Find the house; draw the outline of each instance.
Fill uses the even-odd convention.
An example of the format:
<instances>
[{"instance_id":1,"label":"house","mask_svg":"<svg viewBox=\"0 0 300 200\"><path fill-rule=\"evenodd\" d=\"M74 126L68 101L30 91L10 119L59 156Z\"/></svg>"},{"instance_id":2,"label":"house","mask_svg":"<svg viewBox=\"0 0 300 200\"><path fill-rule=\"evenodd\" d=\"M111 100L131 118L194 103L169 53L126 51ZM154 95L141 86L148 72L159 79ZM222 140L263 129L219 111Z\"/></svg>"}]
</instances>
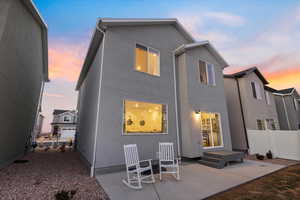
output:
<instances>
[{"instance_id":1,"label":"house","mask_svg":"<svg viewBox=\"0 0 300 200\"><path fill-rule=\"evenodd\" d=\"M72 110L59 110L57 109L53 111L53 120L51 124L51 131L52 135L57 136L58 136L58 138L67 140L68 139L74 139L76 131L77 117L76 111Z\"/></svg>"},{"instance_id":2,"label":"house","mask_svg":"<svg viewBox=\"0 0 300 200\"><path fill-rule=\"evenodd\" d=\"M32 139L35 143L37 137L39 137L41 135L42 131L43 124L44 120L44 117L41 113L39 114L34 127L32 138Z\"/></svg>"},{"instance_id":3,"label":"house","mask_svg":"<svg viewBox=\"0 0 300 200\"><path fill-rule=\"evenodd\" d=\"M231 150L231 142L222 71L228 65L220 55L208 41L196 42L176 19L122 19L102 18L97 22L76 88L79 92L78 104L77 108L79 113L78 121L77 148L91 168L91 176L95 171L100 172L118 169L125 163L123 151L123 144L136 143L139 149L140 159L152 158L157 160L158 142L173 142L176 146L176 152L178 156L193 158L202 156L203 152L218 150Z\"/></svg>"},{"instance_id":4,"label":"house","mask_svg":"<svg viewBox=\"0 0 300 200\"><path fill-rule=\"evenodd\" d=\"M276 105L278 113L278 117L281 130L296 130L300 129L300 109L299 102L300 96L296 89L294 88L287 88L289 89L285 89L274 91Z\"/></svg>"},{"instance_id":5,"label":"house","mask_svg":"<svg viewBox=\"0 0 300 200\"><path fill-rule=\"evenodd\" d=\"M247 135L247 130L264 130L268 129L275 130L279 129L278 117L276 107L274 93L275 89L267 86L268 82L256 67L254 67L229 75L224 75L225 88L228 110L231 134L232 146L234 150L243 151L247 152L249 147Z\"/></svg>"},{"instance_id":6,"label":"house","mask_svg":"<svg viewBox=\"0 0 300 200\"><path fill-rule=\"evenodd\" d=\"M48 76L48 58L47 35L47 26L35 6L31 0L2 0L0 4L0 82L0 91L1 95L0 100L0 122L1 126L0 135L0 167L4 166L23 156L31 142L31 136L36 120L38 116L41 103L43 90L45 82L49 81Z\"/></svg>"}]
</instances>

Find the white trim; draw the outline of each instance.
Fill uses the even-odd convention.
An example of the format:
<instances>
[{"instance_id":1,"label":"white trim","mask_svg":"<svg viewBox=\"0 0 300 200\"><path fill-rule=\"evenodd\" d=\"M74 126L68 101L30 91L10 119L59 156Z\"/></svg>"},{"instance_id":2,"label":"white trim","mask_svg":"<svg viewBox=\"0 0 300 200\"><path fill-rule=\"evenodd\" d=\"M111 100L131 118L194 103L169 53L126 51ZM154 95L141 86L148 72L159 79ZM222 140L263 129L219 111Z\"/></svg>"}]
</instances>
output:
<instances>
[{"instance_id":1,"label":"white trim","mask_svg":"<svg viewBox=\"0 0 300 200\"><path fill-rule=\"evenodd\" d=\"M150 135L148 136L161 135L168 135L169 127L168 128L169 123L168 106L168 104L162 103L153 102L149 101L145 101L137 100L130 98L123 98L122 102L122 127L121 136L145 136ZM125 101L134 101L144 103L156 104L163 105L166 107L166 113L165 115L167 119L166 122L167 120L165 127L166 125L166 132L160 133L141 132L132 132L128 133L124 132L125 115L124 110L125 112Z\"/></svg>"},{"instance_id":2,"label":"white trim","mask_svg":"<svg viewBox=\"0 0 300 200\"><path fill-rule=\"evenodd\" d=\"M99 122L100 108L101 90L103 74L103 66L104 54L105 40L105 36L106 36L105 32L101 30L98 26L98 24L97 22L96 29L98 29L94 31L100 31L103 35L102 41L101 57L100 70L99 85L97 101L96 121L95 134L94 141L93 154L93 158L91 166L90 176L93 177L94 177L96 160L97 143L99 128Z\"/></svg>"},{"instance_id":3,"label":"white trim","mask_svg":"<svg viewBox=\"0 0 300 200\"><path fill-rule=\"evenodd\" d=\"M217 112L211 112L205 111L201 111L200 114L200 122L201 134L200 132L201 136L201 145L203 149L209 149L222 148L224 147L223 136L222 124L221 113ZM208 113L217 114L219 117L219 125L220 131L221 145L217 146L214 146L214 145L212 142L213 146L205 147L203 145L203 136L202 129L201 125L202 127L202 123L201 119L202 117L201 115L203 112ZM212 120L210 117L210 121L211 131L213 130L212 125ZM212 136L212 141L213 139L213 134Z\"/></svg>"},{"instance_id":4,"label":"white trim","mask_svg":"<svg viewBox=\"0 0 300 200\"><path fill-rule=\"evenodd\" d=\"M294 87L293 89L290 93L286 94L279 93L275 92L272 94L280 96L285 96L292 95L294 93L295 89Z\"/></svg>"}]
</instances>

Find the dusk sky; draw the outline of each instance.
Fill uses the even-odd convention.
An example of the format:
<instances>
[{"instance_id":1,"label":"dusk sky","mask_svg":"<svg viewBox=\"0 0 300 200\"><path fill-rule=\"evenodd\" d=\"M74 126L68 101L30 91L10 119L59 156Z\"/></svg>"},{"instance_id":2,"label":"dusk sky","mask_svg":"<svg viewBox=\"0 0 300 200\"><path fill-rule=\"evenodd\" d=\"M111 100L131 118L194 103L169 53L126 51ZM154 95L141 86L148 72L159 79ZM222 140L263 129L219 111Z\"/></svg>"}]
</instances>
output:
<instances>
[{"instance_id":1,"label":"dusk sky","mask_svg":"<svg viewBox=\"0 0 300 200\"><path fill-rule=\"evenodd\" d=\"M296 87L300 92L300 2L296 0L275 1L271 0L232 1L226 0L187 0L181 1L153 0L149 1L144 0L35 0L34 1L48 26L49 48L49 74L51 82L46 84L44 93L42 110L46 118L44 124L43 131L49 131L53 109L76 109L77 99L77 93L75 87L95 24L98 17L147 18L178 18L188 31L198 40L210 40L225 59L231 66L225 72L233 72L248 67L257 66L269 81L271 87L278 89L290 87Z\"/></svg>"}]
</instances>

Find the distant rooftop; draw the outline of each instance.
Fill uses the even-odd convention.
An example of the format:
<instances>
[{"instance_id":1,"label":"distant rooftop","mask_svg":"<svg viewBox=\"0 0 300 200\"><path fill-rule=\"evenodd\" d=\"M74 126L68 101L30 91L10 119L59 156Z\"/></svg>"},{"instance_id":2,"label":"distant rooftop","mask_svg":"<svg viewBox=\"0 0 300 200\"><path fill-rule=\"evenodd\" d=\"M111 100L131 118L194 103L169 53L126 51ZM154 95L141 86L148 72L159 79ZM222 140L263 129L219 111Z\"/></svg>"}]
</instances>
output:
<instances>
[{"instance_id":1,"label":"distant rooftop","mask_svg":"<svg viewBox=\"0 0 300 200\"><path fill-rule=\"evenodd\" d=\"M253 67L249 68L245 70L240 71L232 74L227 74L223 76L226 78L240 78L253 72L257 74L257 76L261 79L264 84L269 84L269 83L262 74L257 67Z\"/></svg>"}]
</instances>

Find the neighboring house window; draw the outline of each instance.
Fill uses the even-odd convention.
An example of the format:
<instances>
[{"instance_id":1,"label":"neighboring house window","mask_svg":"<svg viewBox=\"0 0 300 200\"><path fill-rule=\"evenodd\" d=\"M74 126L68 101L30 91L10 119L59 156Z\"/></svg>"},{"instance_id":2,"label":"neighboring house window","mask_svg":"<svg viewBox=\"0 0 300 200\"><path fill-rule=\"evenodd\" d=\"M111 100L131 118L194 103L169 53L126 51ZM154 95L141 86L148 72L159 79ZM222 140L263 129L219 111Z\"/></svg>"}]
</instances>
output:
<instances>
[{"instance_id":1,"label":"neighboring house window","mask_svg":"<svg viewBox=\"0 0 300 200\"><path fill-rule=\"evenodd\" d=\"M149 103L136 101L124 100L124 111L123 130L124 134L128 134L141 133L146 134L167 133L167 124L166 105L162 104Z\"/></svg>"},{"instance_id":2,"label":"neighboring house window","mask_svg":"<svg viewBox=\"0 0 300 200\"><path fill-rule=\"evenodd\" d=\"M294 98L293 101L294 99L294 104L295 110L298 110L299 109L298 104L298 100Z\"/></svg>"},{"instance_id":3,"label":"neighboring house window","mask_svg":"<svg viewBox=\"0 0 300 200\"><path fill-rule=\"evenodd\" d=\"M212 64L210 64L200 60L199 63L200 82L204 84L213 85L215 85L215 78L214 65Z\"/></svg>"},{"instance_id":4,"label":"neighboring house window","mask_svg":"<svg viewBox=\"0 0 300 200\"><path fill-rule=\"evenodd\" d=\"M266 102L269 106L271 104L270 97L269 91L268 93L267 91L265 92L266 98Z\"/></svg>"},{"instance_id":5,"label":"neighboring house window","mask_svg":"<svg viewBox=\"0 0 300 200\"><path fill-rule=\"evenodd\" d=\"M272 130L276 130L276 128L274 119L266 119L266 121L267 129Z\"/></svg>"},{"instance_id":6,"label":"neighboring house window","mask_svg":"<svg viewBox=\"0 0 300 200\"><path fill-rule=\"evenodd\" d=\"M262 120L258 119L257 122L257 126L258 130L266 130L265 124L264 120Z\"/></svg>"},{"instance_id":7,"label":"neighboring house window","mask_svg":"<svg viewBox=\"0 0 300 200\"><path fill-rule=\"evenodd\" d=\"M69 116L64 116L64 122L70 122L70 120Z\"/></svg>"},{"instance_id":8,"label":"neighboring house window","mask_svg":"<svg viewBox=\"0 0 300 200\"><path fill-rule=\"evenodd\" d=\"M222 146L222 138L221 125L220 116L218 113L214 113L202 112L200 114L201 125L202 139L202 143L203 147L215 147Z\"/></svg>"},{"instance_id":9,"label":"neighboring house window","mask_svg":"<svg viewBox=\"0 0 300 200\"><path fill-rule=\"evenodd\" d=\"M157 76L160 76L160 55L159 51L155 50L155 49L138 44L136 44L135 53L135 69L138 71L146 73Z\"/></svg>"},{"instance_id":10,"label":"neighboring house window","mask_svg":"<svg viewBox=\"0 0 300 200\"><path fill-rule=\"evenodd\" d=\"M253 82L252 80L251 85L253 96L255 99L262 99L261 89L260 85L256 82Z\"/></svg>"}]
</instances>

